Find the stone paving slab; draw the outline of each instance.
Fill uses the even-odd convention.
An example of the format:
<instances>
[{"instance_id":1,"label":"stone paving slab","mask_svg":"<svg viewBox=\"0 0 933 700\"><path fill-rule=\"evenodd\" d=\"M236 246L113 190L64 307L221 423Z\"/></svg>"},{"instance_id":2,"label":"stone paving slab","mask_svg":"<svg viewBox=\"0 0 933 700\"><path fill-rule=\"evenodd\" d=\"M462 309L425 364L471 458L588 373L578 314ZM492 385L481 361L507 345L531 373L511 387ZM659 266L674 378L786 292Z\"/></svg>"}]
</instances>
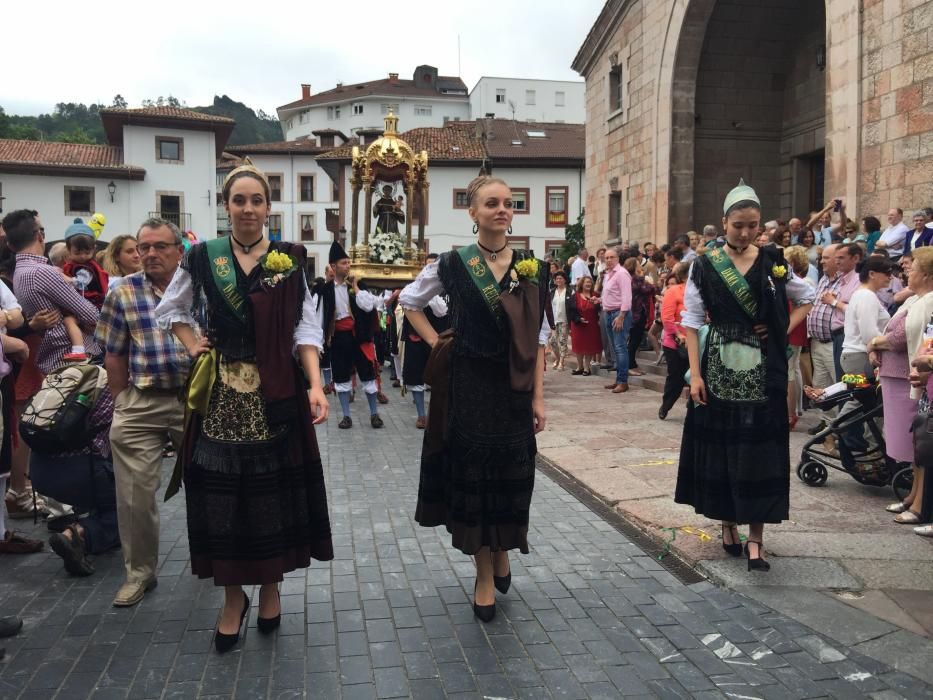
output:
<instances>
[{"instance_id":1,"label":"stone paving slab","mask_svg":"<svg viewBox=\"0 0 933 700\"><path fill-rule=\"evenodd\" d=\"M85 579L69 577L51 553L0 559L0 612L24 617L24 632L5 642L7 657L0 665L0 700L16 698L494 698L676 698L933 697L933 688L911 675L915 668L896 668L824 636L821 618L813 628L746 596L703 582L687 586L571 493L539 473L531 516L531 554L512 557L513 589L498 599L498 617L485 626L471 615L472 560L451 549L444 529L423 529L413 522L421 433L415 429L413 405L393 391L391 404L382 408L386 429L338 431L333 420L318 432L325 460L336 559L288 575L282 585L283 623L277 635L258 635L253 608L239 649L221 657L212 651L213 628L222 602L222 591L189 575L183 498L163 504L158 587L133 609L113 609L110 602L123 577L120 553L95 558L96 575Z\"/></svg>"}]
</instances>

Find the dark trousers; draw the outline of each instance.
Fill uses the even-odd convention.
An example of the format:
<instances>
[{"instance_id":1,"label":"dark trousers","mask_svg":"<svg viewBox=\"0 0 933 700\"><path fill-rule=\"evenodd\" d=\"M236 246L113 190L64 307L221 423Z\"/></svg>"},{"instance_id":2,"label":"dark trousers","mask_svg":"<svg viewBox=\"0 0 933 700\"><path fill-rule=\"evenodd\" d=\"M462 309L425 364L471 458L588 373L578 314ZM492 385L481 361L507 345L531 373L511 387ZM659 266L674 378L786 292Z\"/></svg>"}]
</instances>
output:
<instances>
[{"instance_id":1,"label":"dark trousers","mask_svg":"<svg viewBox=\"0 0 933 700\"><path fill-rule=\"evenodd\" d=\"M99 554L120 546L113 465L110 459L95 455L61 456L42 455L33 451L30 457L30 468L34 485L42 485L42 493L74 506L75 511L88 513L78 519L85 531L84 536L86 549L89 554Z\"/></svg>"},{"instance_id":2,"label":"dark trousers","mask_svg":"<svg viewBox=\"0 0 933 700\"><path fill-rule=\"evenodd\" d=\"M842 349L844 338L844 333L840 332L834 332L831 337L833 345L833 356L835 371L835 379L838 383L844 373L841 363Z\"/></svg>"},{"instance_id":3,"label":"dark trousers","mask_svg":"<svg viewBox=\"0 0 933 700\"><path fill-rule=\"evenodd\" d=\"M685 385L684 375L689 368L689 360L682 357L676 349L664 346L662 350L667 364L667 372L662 401L662 408L668 412L677 402Z\"/></svg>"},{"instance_id":4,"label":"dark trousers","mask_svg":"<svg viewBox=\"0 0 933 700\"><path fill-rule=\"evenodd\" d=\"M628 343L629 369L633 369L638 367L636 357L640 347L646 331L643 318L637 321L633 321L629 335Z\"/></svg>"}]
</instances>

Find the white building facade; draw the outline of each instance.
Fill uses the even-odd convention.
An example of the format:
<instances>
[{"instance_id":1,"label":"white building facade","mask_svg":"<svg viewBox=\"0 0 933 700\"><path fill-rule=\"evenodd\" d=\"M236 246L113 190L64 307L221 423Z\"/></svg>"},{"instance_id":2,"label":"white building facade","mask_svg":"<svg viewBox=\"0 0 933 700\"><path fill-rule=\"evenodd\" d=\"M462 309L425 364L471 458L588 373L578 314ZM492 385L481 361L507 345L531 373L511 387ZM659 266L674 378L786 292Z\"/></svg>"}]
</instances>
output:
<instances>
[{"instance_id":1,"label":"white building facade","mask_svg":"<svg viewBox=\"0 0 933 700\"><path fill-rule=\"evenodd\" d=\"M468 120L470 116L470 102L466 86L459 77L440 76L434 67L425 65L417 67L411 80L399 78L398 73L389 73L389 78L348 85L338 84L335 88L313 95L309 84L302 84L301 99L277 108L285 140L290 141L311 136L316 130L331 129L343 134L348 138L354 136L361 130L382 128L384 118L391 110L410 128L439 126L448 121ZM318 145L329 145L319 141Z\"/></svg>"},{"instance_id":2,"label":"white building facade","mask_svg":"<svg viewBox=\"0 0 933 700\"><path fill-rule=\"evenodd\" d=\"M172 108L147 108L139 110L102 110L101 115L109 145L68 144L64 143L0 140L0 192L4 211L26 208L38 210L49 240L61 239L66 228L77 216L85 220L99 211L108 220L101 239L108 240L122 233L135 233L142 221L152 216L168 219L185 231L193 231L202 239L216 236L216 194L214 189L217 158L234 126L233 120Z\"/></svg>"},{"instance_id":3,"label":"white building facade","mask_svg":"<svg viewBox=\"0 0 933 700\"><path fill-rule=\"evenodd\" d=\"M501 120L481 120L448 124L442 127L413 129L399 135L416 152L427 149L429 162L428 176L430 184L424 222L426 252L444 252L476 241L468 211L467 186L483 169L511 186L514 213L511 240L512 247L530 250L540 257L556 252L565 244L565 226L576 223L582 211L581 195L584 175L583 125L524 123ZM350 209L351 195L350 146L317 157L327 173L337 178L344 194L340 202L340 222L349 232L352 228ZM361 195L361 216L358 222L358 243L363 243L364 217L373 215L365 206ZM421 214L413 202L412 241L416 240Z\"/></svg>"},{"instance_id":4,"label":"white building facade","mask_svg":"<svg viewBox=\"0 0 933 700\"><path fill-rule=\"evenodd\" d=\"M296 141L228 147L228 152L239 157L248 156L253 165L263 171L269 179L271 191L271 210L266 230L270 240L282 240L303 244L307 250L310 271L319 276L327 262L329 247L339 229L339 215L340 185L332 180L321 168L315 158L319 154L327 150L314 146L314 141L300 140ZM218 212L219 231L223 233L225 213L222 207Z\"/></svg>"},{"instance_id":5,"label":"white building facade","mask_svg":"<svg viewBox=\"0 0 933 700\"><path fill-rule=\"evenodd\" d=\"M522 121L585 124L585 83L581 81L559 81L493 77L485 76L480 78L469 95L472 120L490 117Z\"/></svg>"}]
</instances>

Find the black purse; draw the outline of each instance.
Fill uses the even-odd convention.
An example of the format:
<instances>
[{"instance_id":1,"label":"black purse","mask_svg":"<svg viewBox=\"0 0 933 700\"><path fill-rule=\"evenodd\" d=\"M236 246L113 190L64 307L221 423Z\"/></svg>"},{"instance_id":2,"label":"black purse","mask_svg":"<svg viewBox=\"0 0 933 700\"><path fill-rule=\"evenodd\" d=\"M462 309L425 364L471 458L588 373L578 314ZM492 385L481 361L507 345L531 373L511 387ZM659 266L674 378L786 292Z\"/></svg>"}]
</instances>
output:
<instances>
[{"instance_id":1,"label":"black purse","mask_svg":"<svg viewBox=\"0 0 933 700\"><path fill-rule=\"evenodd\" d=\"M911 430L913 435L914 453L914 462L916 466L923 468L933 466L933 414L931 414L931 399L925 391L918 404L918 412L912 421Z\"/></svg>"}]
</instances>

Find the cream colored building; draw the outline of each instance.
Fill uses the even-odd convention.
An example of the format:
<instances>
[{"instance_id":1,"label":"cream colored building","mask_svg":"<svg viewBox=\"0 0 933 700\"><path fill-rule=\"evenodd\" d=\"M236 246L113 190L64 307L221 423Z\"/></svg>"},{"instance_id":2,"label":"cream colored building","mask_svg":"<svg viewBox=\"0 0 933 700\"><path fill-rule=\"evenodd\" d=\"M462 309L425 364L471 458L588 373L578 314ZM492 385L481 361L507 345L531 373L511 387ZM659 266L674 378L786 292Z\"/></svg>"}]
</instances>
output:
<instances>
[{"instance_id":1,"label":"cream colored building","mask_svg":"<svg viewBox=\"0 0 933 700\"><path fill-rule=\"evenodd\" d=\"M765 219L804 216L837 195L846 198L850 218L872 214L883 220L888 207L901 207L906 213L933 202L933 0L607 0L572 65L586 80L586 222L588 243L612 239L667 241L673 235L720 221L723 195L742 177L755 186L763 202Z\"/></svg>"}]
</instances>

